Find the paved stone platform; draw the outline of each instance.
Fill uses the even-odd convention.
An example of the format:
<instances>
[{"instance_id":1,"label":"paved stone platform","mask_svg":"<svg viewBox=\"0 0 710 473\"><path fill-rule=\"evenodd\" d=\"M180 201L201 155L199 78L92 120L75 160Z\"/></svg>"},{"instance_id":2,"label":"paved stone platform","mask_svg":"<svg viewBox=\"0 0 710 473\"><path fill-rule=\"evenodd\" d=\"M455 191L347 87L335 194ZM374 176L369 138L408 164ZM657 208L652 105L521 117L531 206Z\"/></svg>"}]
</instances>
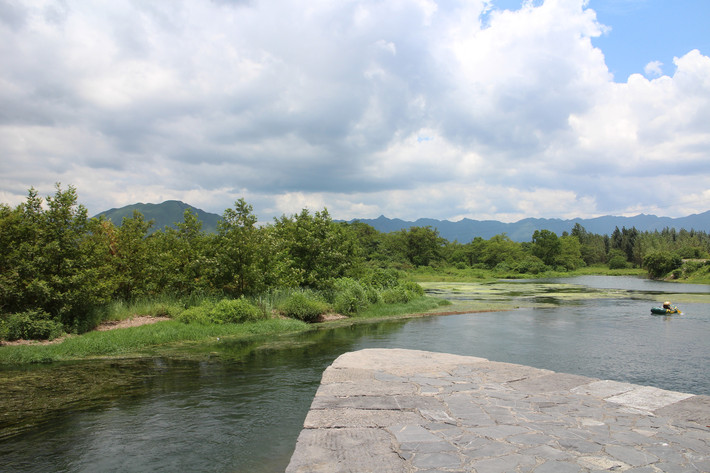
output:
<instances>
[{"instance_id":1,"label":"paved stone platform","mask_svg":"<svg viewBox=\"0 0 710 473\"><path fill-rule=\"evenodd\" d=\"M325 371L286 472L291 473L319 472L336 473L464 472L487 473L520 472L550 473L585 472L710 472L710 398L631 384L597 379L472 357L400 349L369 349L342 355Z\"/></svg>"}]
</instances>

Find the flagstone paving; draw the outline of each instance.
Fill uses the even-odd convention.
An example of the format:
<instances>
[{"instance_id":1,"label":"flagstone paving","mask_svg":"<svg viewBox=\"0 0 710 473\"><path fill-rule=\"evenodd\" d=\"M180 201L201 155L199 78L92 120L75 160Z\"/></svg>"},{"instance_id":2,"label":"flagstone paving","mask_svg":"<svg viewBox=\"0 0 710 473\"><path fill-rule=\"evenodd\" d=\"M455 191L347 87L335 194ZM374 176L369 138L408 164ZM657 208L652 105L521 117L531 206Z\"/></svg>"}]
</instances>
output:
<instances>
[{"instance_id":1,"label":"flagstone paving","mask_svg":"<svg viewBox=\"0 0 710 473\"><path fill-rule=\"evenodd\" d=\"M710 397L669 391L651 387L595 379L473 357L401 349L369 349L342 355L325 371L286 472L363 473L463 472L490 473L517 472L552 473L609 471L639 473L666 472L710 472Z\"/></svg>"}]
</instances>

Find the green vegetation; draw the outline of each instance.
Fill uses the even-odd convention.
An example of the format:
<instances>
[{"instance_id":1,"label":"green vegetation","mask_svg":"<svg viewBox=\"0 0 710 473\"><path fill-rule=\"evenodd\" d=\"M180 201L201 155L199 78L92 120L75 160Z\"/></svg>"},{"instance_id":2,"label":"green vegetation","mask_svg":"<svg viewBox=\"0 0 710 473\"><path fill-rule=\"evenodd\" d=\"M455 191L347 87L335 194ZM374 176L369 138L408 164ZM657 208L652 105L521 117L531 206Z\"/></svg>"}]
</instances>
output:
<instances>
[{"instance_id":1,"label":"green vegetation","mask_svg":"<svg viewBox=\"0 0 710 473\"><path fill-rule=\"evenodd\" d=\"M238 324L187 324L176 321L169 321L118 330L102 331L94 331L78 336L71 336L56 344L37 344L3 347L0 351L0 363L36 363L78 359L151 355L159 354L162 347L175 349L175 345L184 345L193 342L213 341L221 337L248 338L257 336L272 335L308 330L309 326L302 322L290 319L274 319Z\"/></svg>"},{"instance_id":2,"label":"green vegetation","mask_svg":"<svg viewBox=\"0 0 710 473\"><path fill-rule=\"evenodd\" d=\"M320 315L328 311L328 306L325 301L311 291L295 292L286 298L280 306L282 312L285 316L306 322L313 322L317 321Z\"/></svg>"},{"instance_id":3,"label":"green vegetation","mask_svg":"<svg viewBox=\"0 0 710 473\"><path fill-rule=\"evenodd\" d=\"M496 279L547 277L578 274L647 274L652 277L692 282L710 282L710 236L703 232L668 229L655 233L617 227L611 236L591 234L579 225L559 236L548 230L535 230L530 242L516 243L502 233L487 240L477 237L467 243L447 242L432 227L414 227L396 232L381 233L365 223L334 223L326 210L281 217L261 227L250 205L241 199L223 213L215 234L204 232L199 217L187 208L182 222L158 230L137 211L117 225L104 218L89 219L72 186L65 190L57 183L55 195L43 199L31 188L26 201L15 208L0 203L0 340L33 339L54 339L65 333L86 334L103 321L125 319L139 314L174 318L174 323L108 336L88 335L81 349L73 336L46 350L57 355L32 355L33 360L121 354L161 344L197 340L209 333L227 334L250 327L270 327L283 317L312 324L330 311L359 319L406 309L417 312L420 303L432 310L438 302L428 301L417 281L484 281ZM119 343L111 342L112 337L129 337ZM7 361L13 356L3 354L0 359Z\"/></svg>"}]
</instances>

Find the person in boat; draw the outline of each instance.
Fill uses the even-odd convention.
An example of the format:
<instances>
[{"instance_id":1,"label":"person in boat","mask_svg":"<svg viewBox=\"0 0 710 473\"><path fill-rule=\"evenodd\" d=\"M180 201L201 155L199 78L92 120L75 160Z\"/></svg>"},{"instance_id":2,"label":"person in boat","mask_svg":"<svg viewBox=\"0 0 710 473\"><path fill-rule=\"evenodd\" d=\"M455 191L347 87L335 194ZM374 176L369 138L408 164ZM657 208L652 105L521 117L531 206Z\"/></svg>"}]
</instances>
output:
<instances>
[{"instance_id":1,"label":"person in boat","mask_svg":"<svg viewBox=\"0 0 710 473\"><path fill-rule=\"evenodd\" d=\"M665 301L663 304L663 308L669 310L671 310L672 309L670 301Z\"/></svg>"}]
</instances>

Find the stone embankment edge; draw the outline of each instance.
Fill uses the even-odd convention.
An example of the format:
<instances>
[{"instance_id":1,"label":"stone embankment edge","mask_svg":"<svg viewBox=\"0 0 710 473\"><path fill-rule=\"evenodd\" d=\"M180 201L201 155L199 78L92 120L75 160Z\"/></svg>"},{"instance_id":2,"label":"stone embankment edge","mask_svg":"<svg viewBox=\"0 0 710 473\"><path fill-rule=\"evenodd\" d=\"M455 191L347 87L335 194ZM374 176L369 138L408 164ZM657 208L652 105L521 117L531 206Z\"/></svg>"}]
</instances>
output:
<instances>
[{"instance_id":1,"label":"stone embankment edge","mask_svg":"<svg viewBox=\"0 0 710 473\"><path fill-rule=\"evenodd\" d=\"M325 371L286 472L291 473L320 472L475 472L528 471L537 473L566 472L626 471L637 473L676 471L710 472L710 397L561 373L514 364L494 362L482 358L400 349L368 349L342 355Z\"/></svg>"}]
</instances>

